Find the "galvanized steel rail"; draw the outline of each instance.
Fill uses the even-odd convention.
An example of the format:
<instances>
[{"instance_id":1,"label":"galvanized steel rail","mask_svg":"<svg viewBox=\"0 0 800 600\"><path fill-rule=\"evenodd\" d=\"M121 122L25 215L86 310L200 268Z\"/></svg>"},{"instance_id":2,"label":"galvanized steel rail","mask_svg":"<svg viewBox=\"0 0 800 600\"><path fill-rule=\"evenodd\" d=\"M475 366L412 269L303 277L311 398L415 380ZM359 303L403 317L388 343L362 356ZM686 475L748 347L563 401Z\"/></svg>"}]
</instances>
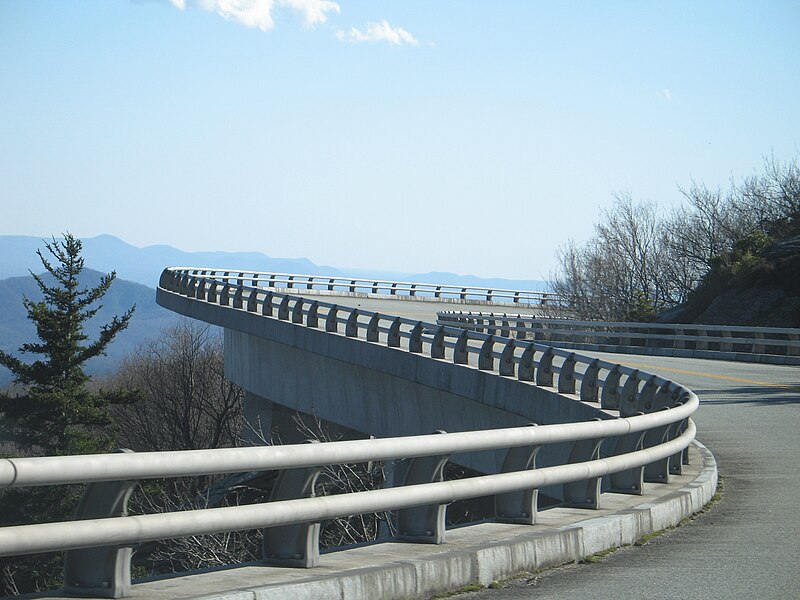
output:
<instances>
[{"instance_id":1,"label":"galvanized steel rail","mask_svg":"<svg viewBox=\"0 0 800 600\"><path fill-rule=\"evenodd\" d=\"M185 267L175 267L176 271L185 272L200 278L205 277L220 282L229 282L237 285L247 280L250 286L268 289L299 290L306 292L365 294L400 296L410 299L431 298L447 301L473 301L483 303L508 303L522 305L543 305L566 306L570 304L569 299L559 294L550 292L516 290L475 286L463 286L344 277L247 271L223 270L211 268Z\"/></svg>"},{"instance_id":2,"label":"galvanized steel rail","mask_svg":"<svg viewBox=\"0 0 800 600\"><path fill-rule=\"evenodd\" d=\"M440 311L436 323L469 330L496 333L518 339L528 339L565 348L597 350L601 351L718 359L793 365L800 365L800 329L792 328L628 322L608 322L542 318L527 315L493 312L457 311Z\"/></svg>"},{"instance_id":3,"label":"galvanized steel rail","mask_svg":"<svg viewBox=\"0 0 800 600\"><path fill-rule=\"evenodd\" d=\"M309 555L300 560L276 559L281 564L315 565L316 540L312 524L328 518L392 509L401 519L405 511L425 507L427 518L443 523L444 504L459 499L494 495L498 503L513 492L527 492L528 511L513 515L498 512L498 518L530 523L535 521L535 488L565 483L565 502L570 496L566 486L576 486L576 506L598 507L601 477L610 476L613 491L641 494L643 481L666 481L670 474L680 473L696 431L690 417L699 404L694 393L671 381L630 368L529 341L420 322L309 299L277 291L277 283L288 284L273 276L272 285L259 273L186 268L170 268L163 272L157 293L252 314L252 319L275 319L413 353L451 364L451 369L479 369L526 385L547 386L577 402L592 403L606 418L587 422L392 438L296 445L170 452L6 459L0 460L0 487L14 487L90 483L88 495L97 486L111 486L114 505L100 516L84 512L81 520L62 523L24 525L0 529L0 556L67 549L68 564L67 587L74 591L119 598L129 590L125 550L120 546L167 538L252 528L300 527L272 544L289 556L298 556L298 547L285 548L285 538L298 539ZM395 459L428 460L429 466L453 453L501 449L529 448L529 460L508 467L509 472L460 480L420 484L410 479L401 487L318 498L298 498L299 488L307 488L323 465ZM141 479L281 469L297 499L273 501L262 504L150 515L125 516L124 504L132 485ZM568 463L537 469L531 468L537 447L558 442L575 443ZM116 570L98 585L70 581L71 573L90 573L98 558L80 552L104 553ZM441 542L444 531L425 531L405 538ZM599 454L600 443L610 437L617 443L603 459ZM446 286L432 286L443 294Z\"/></svg>"}]
</instances>

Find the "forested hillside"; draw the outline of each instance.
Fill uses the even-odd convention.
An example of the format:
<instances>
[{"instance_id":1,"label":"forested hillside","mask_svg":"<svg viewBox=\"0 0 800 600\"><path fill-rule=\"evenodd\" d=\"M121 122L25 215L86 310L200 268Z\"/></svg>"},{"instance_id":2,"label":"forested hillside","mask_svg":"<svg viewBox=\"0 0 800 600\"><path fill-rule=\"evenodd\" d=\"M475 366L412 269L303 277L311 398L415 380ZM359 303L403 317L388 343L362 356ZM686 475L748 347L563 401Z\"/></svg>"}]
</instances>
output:
<instances>
[{"instance_id":1,"label":"forested hillside","mask_svg":"<svg viewBox=\"0 0 800 600\"><path fill-rule=\"evenodd\" d=\"M102 308L87 324L87 333L93 337L97 336L101 324L107 322L115 315L124 313L133 303L137 307L128 327L107 350L107 357L93 358L87 365L87 373L94 375L113 371L123 359L142 343L159 337L163 330L175 325L179 318L176 314L157 305L155 301L155 290L144 285L118 279L113 282L102 302ZM35 301L41 300L41 293L32 276L8 278L0 281L0 350L14 354L22 344L36 338L36 329L29 319L22 303L23 296ZM92 287L97 285L102 274L86 268L80 275L81 286ZM11 373L6 369L0 368L0 388L11 382ZM42 276L45 282L52 285L52 277Z\"/></svg>"},{"instance_id":2,"label":"forested hillside","mask_svg":"<svg viewBox=\"0 0 800 600\"><path fill-rule=\"evenodd\" d=\"M667 214L653 202L635 200L628 194L617 195L611 208L602 211L593 237L584 244L569 243L559 252L559 269L553 281L554 290L574 297L580 318L607 320L690 322L738 325L800 326L800 169L796 160L786 163L768 157L761 172L731 183L728 189L712 188L697 182L682 191L684 203Z\"/></svg>"}]
</instances>

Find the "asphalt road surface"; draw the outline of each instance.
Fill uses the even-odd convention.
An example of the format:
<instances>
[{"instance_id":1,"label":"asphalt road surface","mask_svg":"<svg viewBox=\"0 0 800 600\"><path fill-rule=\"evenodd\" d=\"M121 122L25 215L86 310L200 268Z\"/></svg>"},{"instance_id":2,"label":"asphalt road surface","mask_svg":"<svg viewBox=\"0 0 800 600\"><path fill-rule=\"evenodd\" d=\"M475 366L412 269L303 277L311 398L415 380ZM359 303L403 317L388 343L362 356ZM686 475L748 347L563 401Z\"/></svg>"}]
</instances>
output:
<instances>
[{"instance_id":1,"label":"asphalt road surface","mask_svg":"<svg viewBox=\"0 0 800 600\"><path fill-rule=\"evenodd\" d=\"M457 596L466 600L608 598L665 599L800 599L800 470L798 466L800 415L800 368L717 361L606 354L602 356L675 380L696 391L702 403L694 418L699 428L698 439L712 450L717 460L724 487L722 501L692 522L642 546L623 549L595 563L572 565L511 582L504 588Z\"/></svg>"}]
</instances>

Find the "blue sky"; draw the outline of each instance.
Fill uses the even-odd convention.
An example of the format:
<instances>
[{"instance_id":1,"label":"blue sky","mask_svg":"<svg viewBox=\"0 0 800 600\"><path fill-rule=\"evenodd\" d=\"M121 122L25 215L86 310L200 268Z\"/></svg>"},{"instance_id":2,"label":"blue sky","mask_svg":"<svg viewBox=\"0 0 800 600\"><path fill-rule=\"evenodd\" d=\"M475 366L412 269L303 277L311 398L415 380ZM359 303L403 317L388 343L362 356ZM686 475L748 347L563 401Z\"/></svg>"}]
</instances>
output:
<instances>
[{"instance_id":1,"label":"blue sky","mask_svg":"<svg viewBox=\"0 0 800 600\"><path fill-rule=\"evenodd\" d=\"M568 239L587 240L600 209L620 190L669 208L681 200L677 187L698 180L714 187L757 170L766 154L788 161L800 153L800 2L517 2L253 0L0 1L0 234L47 236L68 230L82 238L108 232L138 246L162 243L185 249L260 251L272 256L309 258L318 264L411 272L442 270L490 277L545 278L555 265L555 250Z\"/></svg>"}]
</instances>

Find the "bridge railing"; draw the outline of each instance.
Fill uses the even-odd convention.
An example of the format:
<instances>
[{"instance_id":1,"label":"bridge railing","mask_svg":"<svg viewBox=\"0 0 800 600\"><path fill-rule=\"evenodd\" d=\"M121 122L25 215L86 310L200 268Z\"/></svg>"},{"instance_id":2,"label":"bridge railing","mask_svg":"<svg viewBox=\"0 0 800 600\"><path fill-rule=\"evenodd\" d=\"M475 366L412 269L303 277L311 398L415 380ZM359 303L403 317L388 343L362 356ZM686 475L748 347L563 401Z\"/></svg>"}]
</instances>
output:
<instances>
[{"instance_id":1,"label":"bridge railing","mask_svg":"<svg viewBox=\"0 0 800 600\"><path fill-rule=\"evenodd\" d=\"M523 340L528 339L565 348L703 358L711 358L782 364L800 364L800 329L792 328L626 322L605 322L539 318L525 315L493 312L443 311L438 313L437 324L496 334Z\"/></svg>"},{"instance_id":2,"label":"bridge railing","mask_svg":"<svg viewBox=\"0 0 800 600\"><path fill-rule=\"evenodd\" d=\"M552 292L516 290L475 286L463 286L344 277L214 269L210 268L191 268L177 267L178 270L187 272L195 276L212 278L217 281L224 281L238 284L248 280L251 287L301 290L324 293L376 294L417 298L429 298L458 301L476 301L494 303L509 303L521 305L540 305L569 306L569 300L563 296Z\"/></svg>"},{"instance_id":3,"label":"bridge railing","mask_svg":"<svg viewBox=\"0 0 800 600\"><path fill-rule=\"evenodd\" d=\"M671 474L680 474L696 431L690 417L699 404L694 393L668 380L633 369L530 342L382 315L253 286L249 278L212 277L188 270L170 269L163 272L158 292L225 311L248 313L255 319L272 319L386 346L448 364L453 369L478 369L528 385L547 386L564 395L596 406L599 419L575 423L313 444L169 452L0 459L0 487L87 484L73 521L0 528L0 556L65 550L65 588L76 595L122 597L130 591L130 545L149 541L246 529L264 529L264 562L287 566L314 566L318 560L319 522L324 519L382 511L395 511L400 540L441 543L445 538L444 517L447 503L462 499L493 495L496 517L499 521L534 524L536 516L536 489L563 483L564 506L598 509L602 490L641 495L644 482L666 483ZM279 470L270 503L128 516L126 502L137 482L145 479L256 471ZM324 465L405 459L392 488L313 498L314 480ZM501 473L445 482L442 469L450 454L508 449ZM535 469L535 456L542 444L572 443L569 458L562 464Z\"/></svg>"}]
</instances>

